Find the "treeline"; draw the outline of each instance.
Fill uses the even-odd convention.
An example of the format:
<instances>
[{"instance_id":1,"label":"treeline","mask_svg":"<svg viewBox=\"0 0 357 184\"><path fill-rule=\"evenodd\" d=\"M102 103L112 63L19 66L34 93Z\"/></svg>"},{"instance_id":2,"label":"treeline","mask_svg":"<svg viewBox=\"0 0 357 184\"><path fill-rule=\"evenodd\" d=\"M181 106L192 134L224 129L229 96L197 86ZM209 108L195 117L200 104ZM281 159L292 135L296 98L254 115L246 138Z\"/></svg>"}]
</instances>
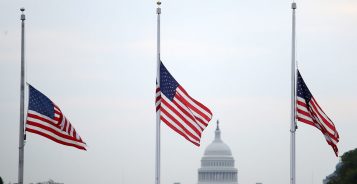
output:
<instances>
[{"instance_id":1,"label":"treeline","mask_svg":"<svg viewBox=\"0 0 357 184\"><path fill-rule=\"evenodd\" d=\"M341 163L339 163L336 167L336 171L328 177L329 182L328 180L327 184L357 184L357 148L355 149L347 152L342 155L341 159Z\"/></svg>"}]
</instances>

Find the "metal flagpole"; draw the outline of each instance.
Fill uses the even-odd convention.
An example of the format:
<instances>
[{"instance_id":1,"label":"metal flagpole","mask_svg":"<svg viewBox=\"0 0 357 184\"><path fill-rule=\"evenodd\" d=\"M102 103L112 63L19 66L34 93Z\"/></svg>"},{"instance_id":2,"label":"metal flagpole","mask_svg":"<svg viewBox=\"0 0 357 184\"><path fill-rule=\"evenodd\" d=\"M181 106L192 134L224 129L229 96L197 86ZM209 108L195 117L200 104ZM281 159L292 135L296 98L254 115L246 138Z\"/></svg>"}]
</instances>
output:
<instances>
[{"instance_id":1,"label":"metal flagpole","mask_svg":"<svg viewBox=\"0 0 357 184\"><path fill-rule=\"evenodd\" d=\"M160 147L161 143L160 138L160 108L157 112L156 117L156 160L155 179L155 184L160 184L160 163L161 159L160 154ZM160 57L160 21L161 7L160 9L161 2L159 1L158 0L157 5L158 5L156 13L157 13L157 80L156 78L159 87L160 85L160 62L161 64Z\"/></svg>"},{"instance_id":2,"label":"metal flagpole","mask_svg":"<svg viewBox=\"0 0 357 184\"><path fill-rule=\"evenodd\" d=\"M291 6L292 10L293 10L292 15L292 53L291 74L291 126L290 130L291 134L291 138L290 163L290 184L295 184L296 182L296 167L295 162L296 164L295 153L296 149L295 148L295 142L296 122L296 98L295 94L296 90L295 91L296 85L296 72L295 55L296 57L295 48L295 25L296 21L295 16L296 4L294 1Z\"/></svg>"},{"instance_id":3,"label":"metal flagpole","mask_svg":"<svg viewBox=\"0 0 357 184\"><path fill-rule=\"evenodd\" d=\"M20 94L20 120L19 139L19 160L18 179L18 184L23 184L24 166L24 97L25 73L25 67L24 48L24 43L25 17L24 13L25 9L23 8L20 9L22 13L21 15L22 27L21 37L22 35L21 42L21 75Z\"/></svg>"}]
</instances>

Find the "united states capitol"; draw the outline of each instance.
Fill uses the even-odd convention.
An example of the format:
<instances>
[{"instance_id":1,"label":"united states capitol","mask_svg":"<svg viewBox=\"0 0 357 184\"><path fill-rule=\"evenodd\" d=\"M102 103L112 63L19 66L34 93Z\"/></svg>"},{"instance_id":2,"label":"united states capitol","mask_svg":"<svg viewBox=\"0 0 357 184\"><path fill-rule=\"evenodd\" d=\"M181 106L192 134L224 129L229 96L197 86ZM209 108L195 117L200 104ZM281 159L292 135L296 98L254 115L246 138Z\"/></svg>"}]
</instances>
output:
<instances>
[{"instance_id":1,"label":"united states capitol","mask_svg":"<svg viewBox=\"0 0 357 184\"><path fill-rule=\"evenodd\" d=\"M222 141L221 134L222 132L219 126L218 120L216 126L214 139L211 144L208 145L204 152L204 154L201 160L201 166L198 170L198 179L197 184L238 184L238 170L235 165L235 161L230 148L227 144ZM261 183L255 183L258 184L263 184ZM181 184L177 182L176 184Z\"/></svg>"}]
</instances>

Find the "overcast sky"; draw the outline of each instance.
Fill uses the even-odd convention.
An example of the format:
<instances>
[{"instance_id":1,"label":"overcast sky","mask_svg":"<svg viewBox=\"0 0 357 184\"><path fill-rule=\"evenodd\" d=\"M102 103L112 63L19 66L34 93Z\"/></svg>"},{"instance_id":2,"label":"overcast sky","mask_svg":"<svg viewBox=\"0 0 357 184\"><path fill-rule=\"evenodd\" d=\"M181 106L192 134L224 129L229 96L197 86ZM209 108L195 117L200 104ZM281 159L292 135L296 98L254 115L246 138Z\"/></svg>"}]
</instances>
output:
<instances>
[{"instance_id":1,"label":"overcast sky","mask_svg":"<svg viewBox=\"0 0 357 184\"><path fill-rule=\"evenodd\" d=\"M43 181L50 179L67 184L79 184L118 183L125 184L154 183L155 165L155 113L154 100L156 65L156 3L151 0L60 0L0 0L0 142L0 176L7 182L17 182L18 157L20 66L20 7L26 7L26 47L27 81L54 101L62 110L88 145L86 152L58 144L34 134L28 134L25 150L25 183ZM162 2L162 16L161 59L174 77L192 96L213 110L214 117L202 136L201 147L195 146L171 130L166 125L162 125L162 184L177 182L184 184L197 184L197 173L204 150L213 139L216 119L221 121L222 138L231 148L238 171L239 184L253 184L258 181L267 184L285 184L289 182L290 106L291 20L291 2L280 0L194 0L173 0ZM357 2L353 0L298 0L297 5L297 58L301 74L319 104L334 122L340 135L339 155L357 147L357 118L356 114L357 98ZM297 132L297 184L320 184L325 177L333 172L339 160L318 129L300 123Z\"/></svg>"}]
</instances>

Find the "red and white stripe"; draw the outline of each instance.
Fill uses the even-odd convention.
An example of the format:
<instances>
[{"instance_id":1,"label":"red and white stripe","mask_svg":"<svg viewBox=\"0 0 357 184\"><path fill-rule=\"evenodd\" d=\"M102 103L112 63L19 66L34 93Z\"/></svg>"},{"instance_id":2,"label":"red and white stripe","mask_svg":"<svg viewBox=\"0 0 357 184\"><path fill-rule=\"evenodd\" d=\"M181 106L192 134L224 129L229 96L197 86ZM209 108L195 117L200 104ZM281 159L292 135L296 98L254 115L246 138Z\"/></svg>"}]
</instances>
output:
<instances>
[{"instance_id":1,"label":"red and white stripe","mask_svg":"<svg viewBox=\"0 0 357 184\"><path fill-rule=\"evenodd\" d=\"M296 106L297 110L297 118L300 122L308 124L317 128L323 133L325 138L329 145L331 145L335 152L336 156L338 155L338 151L337 144L339 141L339 137L338 133L334 124L323 111L314 98L315 97L312 97L308 104L307 104L305 99L298 96L297 97L297 102Z\"/></svg>"},{"instance_id":2,"label":"red and white stripe","mask_svg":"<svg viewBox=\"0 0 357 184\"><path fill-rule=\"evenodd\" d=\"M212 118L212 114L210 110L199 102L189 96L187 92L180 86L177 87L175 96L172 101L160 92L159 86L157 86L156 93L156 111L160 110L160 119L167 125L172 129L197 146L200 146L200 139L203 131L207 126L209 122Z\"/></svg>"},{"instance_id":3,"label":"red and white stripe","mask_svg":"<svg viewBox=\"0 0 357 184\"><path fill-rule=\"evenodd\" d=\"M52 119L46 116L36 112L37 111L28 110L27 116L26 127L26 131L40 135L45 137L60 144L66 145L67 146L71 146L79 149L86 150L86 145L68 120L62 113L60 109L56 105L54 110L55 114L54 119Z\"/></svg>"}]
</instances>

